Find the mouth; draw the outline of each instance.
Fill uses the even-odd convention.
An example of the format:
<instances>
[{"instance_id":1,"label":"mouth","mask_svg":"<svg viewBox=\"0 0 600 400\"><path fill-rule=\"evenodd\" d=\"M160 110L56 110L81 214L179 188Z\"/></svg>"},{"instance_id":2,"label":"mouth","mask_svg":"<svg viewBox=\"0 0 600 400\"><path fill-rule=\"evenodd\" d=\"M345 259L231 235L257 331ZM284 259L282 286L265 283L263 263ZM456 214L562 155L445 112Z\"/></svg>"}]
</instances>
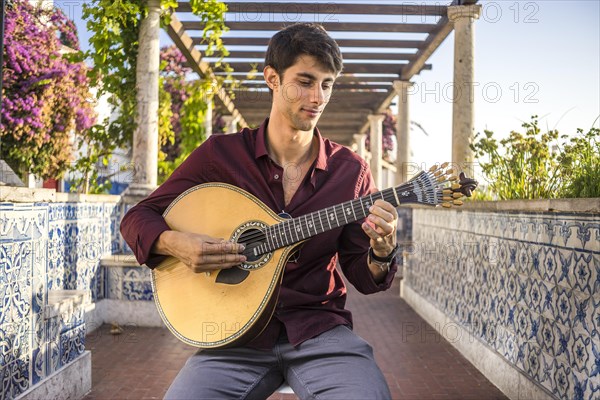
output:
<instances>
[{"instance_id":1,"label":"mouth","mask_svg":"<svg viewBox=\"0 0 600 400\"><path fill-rule=\"evenodd\" d=\"M322 110L318 109L302 108L302 112L303 111L308 114L311 118L315 118L319 116L322 112Z\"/></svg>"}]
</instances>

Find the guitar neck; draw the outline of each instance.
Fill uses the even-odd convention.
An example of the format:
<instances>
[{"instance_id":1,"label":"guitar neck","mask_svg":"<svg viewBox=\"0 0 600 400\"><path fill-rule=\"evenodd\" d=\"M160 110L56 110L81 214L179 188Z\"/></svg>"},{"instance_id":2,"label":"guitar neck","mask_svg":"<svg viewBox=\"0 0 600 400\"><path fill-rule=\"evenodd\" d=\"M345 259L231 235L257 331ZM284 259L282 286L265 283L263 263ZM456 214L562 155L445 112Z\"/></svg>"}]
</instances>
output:
<instances>
[{"instance_id":1,"label":"guitar neck","mask_svg":"<svg viewBox=\"0 0 600 400\"><path fill-rule=\"evenodd\" d=\"M408 203L418 203L434 205L438 204L436 185L432 183L430 177L422 172L405 184L393 188L389 188L360 198L342 203L270 226L265 231L265 241L261 252L268 252L303 241L321 233L338 228L365 218L369 215L369 208L376 200L381 199L397 207L401 204Z\"/></svg>"}]
</instances>

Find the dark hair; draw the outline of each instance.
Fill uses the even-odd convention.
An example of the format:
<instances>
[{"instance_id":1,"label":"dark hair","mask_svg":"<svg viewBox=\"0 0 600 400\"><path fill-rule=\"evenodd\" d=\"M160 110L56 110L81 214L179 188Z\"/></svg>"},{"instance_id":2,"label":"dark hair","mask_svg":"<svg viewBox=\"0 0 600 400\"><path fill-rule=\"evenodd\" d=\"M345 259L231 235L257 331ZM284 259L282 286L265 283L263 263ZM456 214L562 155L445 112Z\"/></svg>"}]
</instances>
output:
<instances>
[{"instance_id":1,"label":"dark hair","mask_svg":"<svg viewBox=\"0 0 600 400\"><path fill-rule=\"evenodd\" d=\"M271 38L266 52L265 61L265 66L270 66L276 70L278 74L282 75L286 69L293 65L299 56L304 55L314 56L318 62L337 76L341 72L343 65L342 55L338 46L334 39L330 37L326 31L320 24L310 23L298 23L288 26L277 33Z\"/></svg>"}]
</instances>

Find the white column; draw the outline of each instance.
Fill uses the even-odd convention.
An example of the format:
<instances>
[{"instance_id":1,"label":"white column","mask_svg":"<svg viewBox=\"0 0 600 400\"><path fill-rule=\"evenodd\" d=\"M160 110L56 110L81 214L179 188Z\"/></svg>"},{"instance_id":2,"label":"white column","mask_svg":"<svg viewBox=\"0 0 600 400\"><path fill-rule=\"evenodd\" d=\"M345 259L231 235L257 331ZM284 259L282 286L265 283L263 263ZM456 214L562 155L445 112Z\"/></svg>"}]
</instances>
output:
<instances>
[{"instance_id":1,"label":"white column","mask_svg":"<svg viewBox=\"0 0 600 400\"><path fill-rule=\"evenodd\" d=\"M370 124L370 138L371 156L370 165L372 174L377 188L382 189L382 139L383 133L382 124L384 119L384 115L369 115L368 117Z\"/></svg>"},{"instance_id":2,"label":"white column","mask_svg":"<svg viewBox=\"0 0 600 400\"><path fill-rule=\"evenodd\" d=\"M159 73L160 53L159 41L161 8L160 7L160 0L148 0L148 16L141 22L139 37L139 48L136 73L137 107L136 121L137 125L133 138L133 180L130 186L128 194L142 196L151 192L157 185L158 137Z\"/></svg>"},{"instance_id":3,"label":"white column","mask_svg":"<svg viewBox=\"0 0 600 400\"><path fill-rule=\"evenodd\" d=\"M230 134L238 132L238 128L237 127L239 121L240 120L232 115L224 115L222 117L225 122L226 126L225 134Z\"/></svg>"},{"instance_id":4,"label":"white column","mask_svg":"<svg viewBox=\"0 0 600 400\"><path fill-rule=\"evenodd\" d=\"M452 135L452 163L460 169L466 169L472 174L474 155L469 146L473 142L474 135L474 21L479 18L481 11L481 5L470 5L466 6L448 6L448 18L454 25L455 36L454 41L454 93Z\"/></svg>"},{"instance_id":5,"label":"white column","mask_svg":"<svg viewBox=\"0 0 600 400\"><path fill-rule=\"evenodd\" d=\"M354 134L353 137L355 142L357 146L357 148L356 152L361 158L366 159L366 153L367 153L366 149L366 145L365 141L366 137L364 134Z\"/></svg>"},{"instance_id":6,"label":"white column","mask_svg":"<svg viewBox=\"0 0 600 400\"><path fill-rule=\"evenodd\" d=\"M204 124L205 128L205 136L207 140L212 134L212 126L213 122L212 118L213 110L213 105L212 98L207 98L207 103L206 101L207 108L205 116Z\"/></svg>"},{"instance_id":7,"label":"white column","mask_svg":"<svg viewBox=\"0 0 600 400\"><path fill-rule=\"evenodd\" d=\"M395 186L405 182L410 178L408 175L410 159L410 124L409 101L409 95L408 90L412 87L413 83L408 81L394 81L393 84L395 91L398 96L397 125L397 153L396 162L397 170L395 180Z\"/></svg>"}]
</instances>

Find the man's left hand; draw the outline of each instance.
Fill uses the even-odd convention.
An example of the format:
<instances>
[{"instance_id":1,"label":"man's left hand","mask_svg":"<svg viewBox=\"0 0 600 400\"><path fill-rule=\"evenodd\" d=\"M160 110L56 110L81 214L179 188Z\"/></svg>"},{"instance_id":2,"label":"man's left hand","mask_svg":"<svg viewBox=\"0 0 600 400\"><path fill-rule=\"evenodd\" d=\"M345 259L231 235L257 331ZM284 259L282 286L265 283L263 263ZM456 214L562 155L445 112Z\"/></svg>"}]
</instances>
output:
<instances>
[{"instance_id":1,"label":"man's left hand","mask_svg":"<svg viewBox=\"0 0 600 400\"><path fill-rule=\"evenodd\" d=\"M368 215L367 219L362 225L363 230L370 237L370 244L375 255L382 258L387 256L394 250L397 241L396 236L397 224L398 216L397 211L393 205L383 200L377 200L369 209L370 214Z\"/></svg>"}]
</instances>

